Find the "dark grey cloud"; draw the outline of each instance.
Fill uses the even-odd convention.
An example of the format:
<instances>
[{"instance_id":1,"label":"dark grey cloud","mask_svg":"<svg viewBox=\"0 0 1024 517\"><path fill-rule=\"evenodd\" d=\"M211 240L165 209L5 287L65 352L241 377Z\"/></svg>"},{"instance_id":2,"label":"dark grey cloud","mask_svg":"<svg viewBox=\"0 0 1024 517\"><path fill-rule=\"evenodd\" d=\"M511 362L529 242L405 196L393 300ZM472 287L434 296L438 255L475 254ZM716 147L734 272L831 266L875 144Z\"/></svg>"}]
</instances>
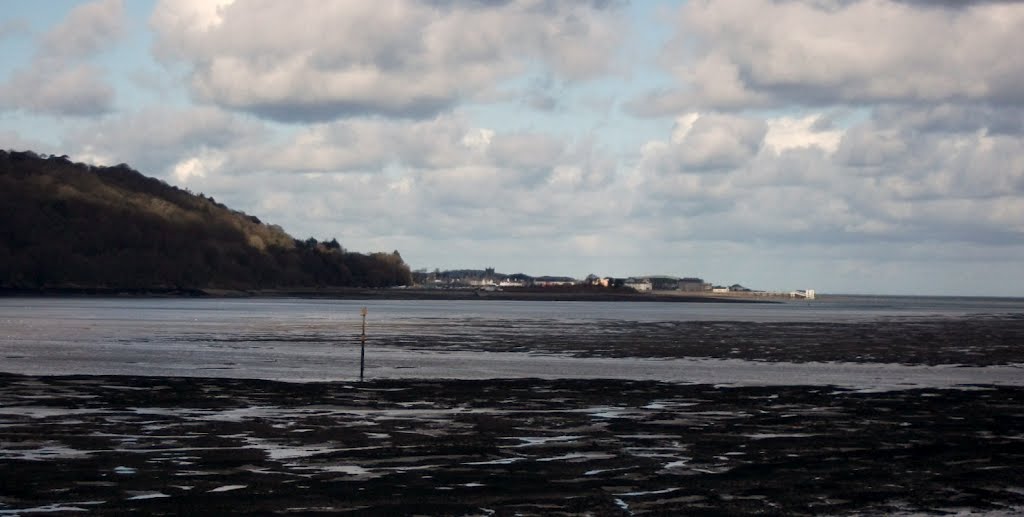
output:
<instances>
[{"instance_id":1,"label":"dark grey cloud","mask_svg":"<svg viewBox=\"0 0 1024 517\"><path fill-rule=\"evenodd\" d=\"M359 101L327 101L316 103L305 103L300 99L281 99L277 102L259 102L248 104L234 104L227 102L225 106L249 112L266 119L289 123L309 123L328 122L341 118L349 118L378 115L391 118L424 119L452 108L457 102L456 97L442 98L417 97L403 100L381 99L379 103L373 100Z\"/></svg>"},{"instance_id":2,"label":"dark grey cloud","mask_svg":"<svg viewBox=\"0 0 1024 517\"><path fill-rule=\"evenodd\" d=\"M981 131L983 130L991 134L1024 135L1024 107L1010 106L999 106L968 104L947 104L928 106L920 106L888 105L875 108L873 116L881 126L901 126L924 132L957 133Z\"/></svg>"},{"instance_id":3,"label":"dark grey cloud","mask_svg":"<svg viewBox=\"0 0 1024 517\"><path fill-rule=\"evenodd\" d=\"M856 127L847 131L841 141L837 154L837 159L844 165L861 169L870 168L876 170L879 174L884 173L898 160L902 159L907 152L907 145L903 139L904 135L891 131L879 131L874 128L862 127Z\"/></svg>"},{"instance_id":4,"label":"dark grey cloud","mask_svg":"<svg viewBox=\"0 0 1024 517\"><path fill-rule=\"evenodd\" d=\"M1015 4L1020 4L1024 3L1020 0L895 0L896 2L915 6L930 8L937 8L958 10L961 9L968 9L972 7L982 5ZM853 3L851 0L846 3Z\"/></svg>"}]
</instances>

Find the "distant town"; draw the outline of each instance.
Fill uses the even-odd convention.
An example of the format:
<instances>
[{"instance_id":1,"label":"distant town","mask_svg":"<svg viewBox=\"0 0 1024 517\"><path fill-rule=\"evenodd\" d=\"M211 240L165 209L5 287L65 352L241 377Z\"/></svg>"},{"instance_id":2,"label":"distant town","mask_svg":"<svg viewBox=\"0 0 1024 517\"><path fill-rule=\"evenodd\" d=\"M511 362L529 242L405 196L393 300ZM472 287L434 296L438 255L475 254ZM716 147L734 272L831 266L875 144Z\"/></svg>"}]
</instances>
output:
<instances>
[{"instance_id":1,"label":"distant town","mask_svg":"<svg viewBox=\"0 0 1024 517\"><path fill-rule=\"evenodd\" d=\"M420 288L453 289L473 289L486 292L508 289L541 288L560 288L579 287L595 289L603 288L634 291L640 293L676 293L697 294L787 297L794 298L815 299L814 289L803 289L791 291L763 291L747 288L737 283L728 286L714 284L697 277L649 276L620 278L599 276L592 273L583 279L561 276L532 276L521 273L507 274L496 272L494 268L475 269L443 270L435 269L432 273L423 268L412 272L413 283Z\"/></svg>"}]
</instances>

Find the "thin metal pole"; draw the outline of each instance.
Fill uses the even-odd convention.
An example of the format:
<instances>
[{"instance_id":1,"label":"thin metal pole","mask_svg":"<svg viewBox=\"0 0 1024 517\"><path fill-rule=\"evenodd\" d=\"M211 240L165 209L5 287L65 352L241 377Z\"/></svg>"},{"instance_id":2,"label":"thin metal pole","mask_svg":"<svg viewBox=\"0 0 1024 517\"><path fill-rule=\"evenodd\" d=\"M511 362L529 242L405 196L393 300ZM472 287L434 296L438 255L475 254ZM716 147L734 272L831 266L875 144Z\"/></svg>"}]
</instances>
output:
<instances>
[{"instance_id":1,"label":"thin metal pole","mask_svg":"<svg viewBox=\"0 0 1024 517\"><path fill-rule=\"evenodd\" d=\"M361 310L362 322L361 343L360 366L360 382L362 382L364 378L365 353L366 335L366 324L367 308L363 307Z\"/></svg>"}]
</instances>

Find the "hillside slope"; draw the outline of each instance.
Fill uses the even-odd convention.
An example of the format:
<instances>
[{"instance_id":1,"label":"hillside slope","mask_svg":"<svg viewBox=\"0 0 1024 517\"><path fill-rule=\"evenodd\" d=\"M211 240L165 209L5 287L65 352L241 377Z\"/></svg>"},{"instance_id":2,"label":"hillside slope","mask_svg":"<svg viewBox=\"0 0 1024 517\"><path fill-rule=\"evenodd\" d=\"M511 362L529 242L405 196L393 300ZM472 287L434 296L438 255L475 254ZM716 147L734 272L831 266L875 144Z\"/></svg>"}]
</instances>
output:
<instances>
[{"instance_id":1,"label":"hillside slope","mask_svg":"<svg viewBox=\"0 0 1024 517\"><path fill-rule=\"evenodd\" d=\"M345 251L336 241L295 240L279 227L262 223L259 219L230 209L208 197L194 194L143 175L123 164L111 167L96 167L69 161L66 157L48 157L29 152L0 152L0 288L25 290L63 288L136 289L263 289L309 287L380 287L412 283L409 269L397 252L364 254Z\"/></svg>"}]
</instances>

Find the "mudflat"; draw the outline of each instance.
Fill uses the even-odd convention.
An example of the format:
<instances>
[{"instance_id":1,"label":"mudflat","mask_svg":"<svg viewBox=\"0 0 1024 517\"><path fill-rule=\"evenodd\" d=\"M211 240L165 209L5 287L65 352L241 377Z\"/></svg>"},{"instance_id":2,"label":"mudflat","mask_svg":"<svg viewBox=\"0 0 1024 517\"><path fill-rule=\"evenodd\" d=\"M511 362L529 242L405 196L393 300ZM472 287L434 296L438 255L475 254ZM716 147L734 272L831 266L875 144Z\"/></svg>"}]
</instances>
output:
<instances>
[{"instance_id":1,"label":"mudflat","mask_svg":"<svg viewBox=\"0 0 1024 517\"><path fill-rule=\"evenodd\" d=\"M923 513L1009 516L1024 511L1024 317L1010 314L946 318L893 318L837 323L801 322L488 320L394 323L374 336L368 382L281 382L243 378L249 369L226 370L231 378L209 378L203 369L180 375L0 375L0 515L93 513L100 514L597 515L918 515ZM443 372L459 372L449 365L473 358L477 367L504 354L526 357L525 366L555 365L542 380L519 371L516 378L443 378L415 361L446 357ZM210 334L200 346L174 348L184 334L160 345L179 355L238 348L237 354L255 354L252 335ZM702 361L700 382L629 378L640 367L663 373L692 359ZM301 335L301 341L275 343L272 358L285 360L290 346L309 351L320 335ZM155 362L160 347L137 349L130 343L103 348L98 341L73 346L149 354ZM578 376L574 366L596 360L616 378ZM12 369L44 347L14 346L5 358ZM52 344L44 349L55 361L72 346ZM802 366L825 368L824 377L800 375ZM739 363L746 373L729 382L724 375ZM831 367L850 369L841 376L829 374ZM608 370L621 362L624 373ZM409 377L385 379L385 373Z\"/></svg>"},{"instance_id":2,"label":"mudflat","mask_svg":"<svg viewBox=\"0 0 1024 517\"><path fill-rule=\"evenodd\" d=\"M415 322L388 335L373 338L373 346L406 349L457 351L519 352L568 355L575 357L654 358L660 359L687 358L737 359L751 361L800 363L808 362L879 363L911 365L956 365L969 366L1024 365L1024 314L927 317L894 318L841 322L823 321L665 321L643 322L611 320L583 322L576 321L478 320L453 326L446 321L432 326Z\"/></svg>"},{"instance_id":3,"label":"mudflat","mask_svg":"<svg viewBox=\"0 0 1024 517\"><path fill-rule=\"evenodd\" d=\"M109 514L309 514L526 515L755 514L770 515L970 511L1010 513L1024 510L1024 387L974 386L867 393L821 386L726 387L612 380L413 380L354 383L289 383L236 379L129 377L42 377L1 375L0 386L0 513L16 514L46 511Z\"/></svg>"}]
</instances>

